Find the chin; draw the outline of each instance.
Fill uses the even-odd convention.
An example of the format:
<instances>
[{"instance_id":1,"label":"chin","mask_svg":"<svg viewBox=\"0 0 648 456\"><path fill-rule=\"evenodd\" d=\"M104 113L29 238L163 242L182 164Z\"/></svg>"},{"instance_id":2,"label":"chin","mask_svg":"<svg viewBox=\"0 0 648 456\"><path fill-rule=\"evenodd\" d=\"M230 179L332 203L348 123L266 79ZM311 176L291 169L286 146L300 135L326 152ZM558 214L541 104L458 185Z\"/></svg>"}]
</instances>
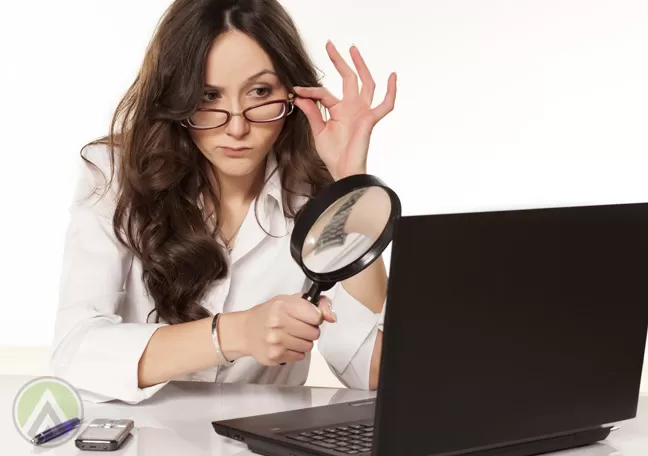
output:
<instances>
[{"instance_id":1,"label":"chin","mask_svg":"<svg viewBox=\"0 0 648 456\"><path fill-rule=\"evenodd\" d=\"M213 164L220 172L226 175L235 177L248 175L256 171L263 161L263 157L251 156L253 157L230 158L232 157L219 157L219 160Z\"/></svg>"}]
</instances>

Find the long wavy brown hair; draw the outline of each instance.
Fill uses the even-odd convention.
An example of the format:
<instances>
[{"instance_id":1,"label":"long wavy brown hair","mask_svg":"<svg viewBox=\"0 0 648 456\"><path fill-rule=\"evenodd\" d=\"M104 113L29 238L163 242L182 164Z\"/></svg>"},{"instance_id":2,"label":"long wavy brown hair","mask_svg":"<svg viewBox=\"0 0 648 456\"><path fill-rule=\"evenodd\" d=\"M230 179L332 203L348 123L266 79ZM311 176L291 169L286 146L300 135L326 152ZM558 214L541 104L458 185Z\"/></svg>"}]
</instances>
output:
<instances>
[{"instance_id":1,"label":"long wavy brown hair","mask_svg":"<svg viewBox=\"0 0 648 456\"><path fill-rule=\"evenodd\" d=\"M207 55L214 40L225 31L236 29L253 38L269 56L282 83L290 90L295 86L320 86L317 72L289 15L276 0L176 0L163 15L149 44L140 71L115 110L108 135L86 145L106 144L110 152L110 182L116 177L117 198L113 227L118 240L132 250L143 265L143 281L155 304L156 320L174 324L196 320L211 315L200 303L211 284L227 275L226 253L216 239L218 227L210 226L198 200L201 195L209 195L218 211L218 196L213 187L213 174L208 173L207 161L180 122L190 116L200 104L204 89L203 77ZM284 127L273 147L282 183L286 217L294 217L297 210L294 199L300 188L310 189L304 194L310 197L333 180L316 152L309 124L303 112L296 108L285 120Z\"/></svg>"}]
</instances>

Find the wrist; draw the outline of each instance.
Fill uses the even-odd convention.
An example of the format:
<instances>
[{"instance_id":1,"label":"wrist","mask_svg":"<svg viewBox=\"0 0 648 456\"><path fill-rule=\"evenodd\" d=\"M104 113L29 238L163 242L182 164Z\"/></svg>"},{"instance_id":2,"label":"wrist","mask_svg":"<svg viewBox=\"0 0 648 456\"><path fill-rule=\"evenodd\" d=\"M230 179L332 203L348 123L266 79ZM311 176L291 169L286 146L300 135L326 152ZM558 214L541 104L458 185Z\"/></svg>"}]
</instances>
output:
<instances>
[{"instance_id":1,"label":"wrist","mask_svg":"<svg viewBox=\"0 0 648 456\"><path fill-rule=\"evenodd\" d=\"M232 312L220 314L218 324L218 328L220 344L221 349L226 359L232 361L242 357L249 356L245 336L244 328L246 315L245 312Z\"/></svg>"}]
</instances>

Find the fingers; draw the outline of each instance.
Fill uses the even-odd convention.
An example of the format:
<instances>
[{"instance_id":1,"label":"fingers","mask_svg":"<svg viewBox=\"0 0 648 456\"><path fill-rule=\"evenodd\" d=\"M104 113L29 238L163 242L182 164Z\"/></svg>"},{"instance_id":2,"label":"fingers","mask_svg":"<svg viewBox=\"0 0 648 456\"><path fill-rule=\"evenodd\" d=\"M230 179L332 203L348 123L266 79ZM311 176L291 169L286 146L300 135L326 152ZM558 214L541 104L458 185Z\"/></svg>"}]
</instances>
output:
<instances>
[{"instance_id":1,"label":"fingers","mask_svg":"<svg viewBox=\"0 0 648 456\"><path fill-rule=\"evenodd\" d=\"M332 304L330 300L327 296L321 296L319 302L319 307L322 312L324 321L331 323L335 323L337 321L337 317L333 309Z\"/></svg>"},{"instance_id":2,"label":"fingers","mask_svg":"<svg viewBox=\"0 0 648 456\"><path fill-rule=\"evenodd\" d=\"M284 364L288 362L296 362L304 359L306 353L311 352L314 346L314 342L319 336L319 329L315 327L286 316L287 319L280 329L274 329L267 332L264 341L266 345L267 361L268 365ZM308 340L298 336L299 333L309 338Z\"/></svg>"},{"instance_id":3,"label":"fingers","mask_svg":"<svg viewBox=\"0 0 648 456\"><path fill-rule=\"evenodd\" d=\"M358 74L362 85L359 96L367 105L371 106L375 93L376 84L364 59L355 45L350 47L350 54L357 73L347 64L331 41L328 41L326 47L328 54L337 70L343 78L343 99L357 98L359 89ZM317 100L330 111L340 102L329 90L323 87L297 87L293 89L298 96L294 103L306 114L314 134L319 134L324 128L326 124L315 104L306 99ZM391 73L388 79L386 96L382 102L372 110L374 116L373 123L377 122L394 109L396 96L396 73Z\"/></svg>"},{"instance_id":4,"label":"fingers","mask_svg":"<svg viewBox=\"0 0 648 456\"><path fill-rule=\"evenodd\" d=\"M285 310L288 315L302 322L315 326L319 326L323 320L323 316L320 309L298 295L294 295L286 298Z\"/></svg>"},{"instance_id":5,"label":"fingers","mask_svg":"<svg viewBox=\"0 0 648 456\"><path fill-rule=\"evenodd\" d=\"M362 85L360 93L361 98L370 106L372 105L376 84L366 64L357 47L354 44L350 49L352 60L360 77Z\"/></svg>"},{"instance_id":6,"label":"fingers","mask_svg":"<svg viewBox=\"0 0 648 456\"><path fill-rule=\"evenodd\" d=\"M265 341L269 348L269 354L270 358L276 358L281 361L282 355L281 350L289 350L303 353L310 352L313 348L314 345L313 340L305 340L288 333L285 329L281 331L271 331L266 334Z\"/></svg>"},{"instance_id":7,"label":"fingers","mask_svg":"<svg viewBox=\"0 0 648 456\"><path fill-rule=\"evenodd\" d=\"M271 365L285 364L289 362L294 363L305 359L305 353L286 349L280 346L270 347L269 354L267 360L261 361L262 364Z\"/></svg>"},{"instance_id":8,"label":"fingers","mask_svg":"<svg viewBox=\"0 0 648 456\"><path fill-rule=\"evenodd\" d=\"M323 321L332 323L336 321L329 297L321 296L318 303L319 307L302 298L300 294L278 297L274 302L265 325L266 330L263 341L265 347L263 356L258 358L263 364L274 365L300 361L304 359L306 353L311 352L314 346L314 341L320 339L320 326Z\"/></svg>"},{"instance_id":9,"label":"fingers","mask_svg":"<svg viewBox=\"0 0 648 456\"><path fill-rule=\"evenodd\" d=\"M387 88L387 92L385 98L382 103L381 103L373 109L373 111L378 121L379 120L386 116L390 112L394 109L395 104L396 92L397 91L396 86L396 73L391 73L388 81Z\"/></svg>"},{"instance_id":10,"label":"fingers","mask_svg":"<svg viewBox=\"0 0 648 456\"><path fill-rule=\"evenodd\" d=\"M308 87L295 86L293 89L299 97L315 99L320 101L324 107L330 110L337 104L340 100L331 93L327 88L323 87ZM296 102L300 99L297 97Z\"/></svg>"},{"instance_id":11,"label":"fingers","mask_svg":"<svg viewBox=\"0 0 648 456\"><path fill-rule=\"evenodd\" d=\"M329 57L337 70L343 78L343 97L355 97L358 93L358 78L356 74L343 58L331 41L327 41L326 47Z\"/></svg>"},{"instance_id":12,"label":"fingers","mask_svg":"<svg viewBox=\"0 0 648 456\"><path fill-rule=\"evenodd\" d=\"M310 125L314 135L317 136L325 128L326 124L323 118L322 114L316 105L312 100L304 98L296 98L294 103L305 115Z\"/></svg>"},{"instance_id":13,"label":"fingers","mask_svg":"<svg viewBox=\"0 0 648 456\"><path fill-rule=\"evenodd\" d=\"M311 325L292 317L288 317L284 329L291 335L298 338L305 340L314 341L320 338L320 331L319 326Z\"/></svg>"},{"instance_id":14,"label":"fingers","mask_svg":"<svg viewBox=\"0 0 648 456\"><path fill-rule=\"evenodd\" d=\"M300 352L305 354L313 350L314 345L313 341L306 340L295 337L289 334L285 333L281 342L281 345L286 349L290 351Z\"/></svg>"}]
</instances>

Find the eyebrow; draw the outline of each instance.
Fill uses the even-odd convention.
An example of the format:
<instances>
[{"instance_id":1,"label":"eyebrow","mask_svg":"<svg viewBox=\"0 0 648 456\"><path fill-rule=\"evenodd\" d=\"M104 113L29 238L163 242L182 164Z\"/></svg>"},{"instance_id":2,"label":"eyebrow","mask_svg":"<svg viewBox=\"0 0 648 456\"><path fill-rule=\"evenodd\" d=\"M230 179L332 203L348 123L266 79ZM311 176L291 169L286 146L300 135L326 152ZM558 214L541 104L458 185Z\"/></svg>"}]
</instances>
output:
<instances>
[{"instance_id":1,"label":"eyebrow","mask_svg":"<svg viewBox=\"0 0 648 456\"><path fill-rule=\"evenodd\" d=\"M268 69L264 69L260 71L249 77L245 80L246 85L247 84L258 78L263 75L268 74L274 75L274 76L278 77L278 75L273 71ZM205 88L215 90L222 91L223 89L222 87L209 84L205 84Z\"/></svg>"}]
</instances>

